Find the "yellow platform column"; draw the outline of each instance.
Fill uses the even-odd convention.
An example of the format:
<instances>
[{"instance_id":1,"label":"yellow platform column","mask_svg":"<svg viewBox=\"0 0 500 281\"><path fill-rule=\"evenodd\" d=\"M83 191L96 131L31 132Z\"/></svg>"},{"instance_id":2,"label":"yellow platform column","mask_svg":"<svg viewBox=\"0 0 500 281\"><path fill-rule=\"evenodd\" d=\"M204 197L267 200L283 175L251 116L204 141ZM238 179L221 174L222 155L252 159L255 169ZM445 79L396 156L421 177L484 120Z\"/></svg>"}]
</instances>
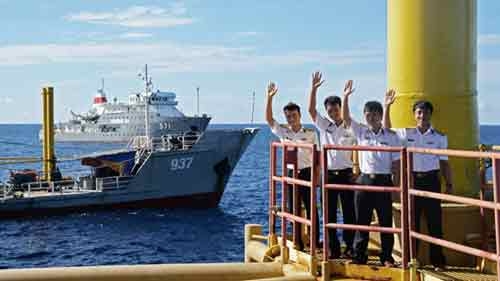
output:
<instances>
[{"instance_id":1,"label":"yellow platform column","mask_svg":"<svg viewBox=\"0 0 500 281\"><path fill-rule=\"evenodd\" d=\"M393 88L399 93L391 112L392 126L398 128L415 126L412 108L414 102L421 99L428 100L434 104L433 126L448 135L449 148L476 150L479 141L478 128L476 79L477 73L477 33L476 28L477 0L387 0L387 38L388 42L387 59L388 87ZM443 231L445 239L453 241L467 241L467 235L480 232L480 220L477 208L466 207L459 204L443 204ZM454 187L454 195L476 195L479 189L478 162L474 160L451 158ZM474 265L474 258L445 249L445 254L449 265ZM420 243L418 262L424 265L428 263L428 243ZM422 232L427 233L426 224L422 221ZM399 212L395 208L395 216L399 216Z\"/></svg>"},{"instance_id":2,"label":"yellow platform column","mask_svg":"<svg viewBox=\"0 0 500 281\"><path fill-rule=\"evenodd\" d=\"M387 35L388 45L387 56L388 87L393 88L398 92L398 97L391 111L392 124L394 128L411 127L415 125L412 110L413 103L420 99L428 100L434 104L433 126L448 135L449 147L453 149L477 149L478 141L478 133L476 75L477 70L476 57L476 43L477 39L476 22L476 0L388 0L388 12ZM471 160L451 159L456 194L476 194L478 190L478 171L476 162Z\"/></svg>"},{"instance_id":3,"label":"yellow platform column","mask_svg":"<svg viewBox=\"0 0 500 281\"><path fill-rule=\"evenodd\" d=\"M44 179L48 181L52 181L52 175L55 170L55 163L54 140L54 121L53 98L53 87L45 87L42 91L42 95L43 133L43 167Z\"/></svg>"}]
</instances>

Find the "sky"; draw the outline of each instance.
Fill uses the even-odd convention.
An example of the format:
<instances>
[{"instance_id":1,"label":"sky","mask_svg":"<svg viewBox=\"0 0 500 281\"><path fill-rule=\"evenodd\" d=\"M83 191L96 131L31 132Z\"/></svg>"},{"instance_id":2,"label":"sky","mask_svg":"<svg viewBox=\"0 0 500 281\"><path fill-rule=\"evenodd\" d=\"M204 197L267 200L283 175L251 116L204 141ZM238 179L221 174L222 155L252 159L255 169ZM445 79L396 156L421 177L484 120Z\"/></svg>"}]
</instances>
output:
<instances>
[{"instance_id":1,"label":"sky","mask_svg":"<svg viewBox=\"0 0 500 281\"><path fill-rule=\"evenodd\" d=\"M56 121L68 120L70 110L83 112L89 109L101 79L105 79L105 90L110 101L115 97L124 102L130 93L142 90L143 84L137 75L147 62L154 83L160 90L177 92L180 109L189 115L196 113L196 87L200 87L200 110L211 115L214 123L248 123L251 118L252 93L256 91L255 122L264 122L265 85L271 80L276 81L280 90L274 102L277 115L282 104L292 100L306 107L311 72L321 69L327 81L319 92L319 100L330 94L339 94L345 80L354 79L358 100L381 98L386 88L386 0L320 1L273 1L199 0L173 1L160 0L142 1L113 0L103 1L70 1L60 0L46 1L0 0L0 123L41 123L41 87L53 86L55 90ZM478 65L479 119L482 124L500 124L496 98L500 90L500 0L478 0ZM357 117L360 113L361 104L352 104L352 110Z\"/></svg>"}]
</instances>

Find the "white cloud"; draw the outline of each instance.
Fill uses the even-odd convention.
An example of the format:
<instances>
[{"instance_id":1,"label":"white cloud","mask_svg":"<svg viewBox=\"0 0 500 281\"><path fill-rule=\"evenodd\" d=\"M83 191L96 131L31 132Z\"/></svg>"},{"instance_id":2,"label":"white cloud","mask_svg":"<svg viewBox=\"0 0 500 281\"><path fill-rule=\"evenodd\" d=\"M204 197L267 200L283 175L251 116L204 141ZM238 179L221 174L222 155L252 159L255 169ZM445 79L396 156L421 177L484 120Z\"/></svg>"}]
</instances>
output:
<instances>
[{"instance_id":1,"label":"white cloud","mask_svg":"<svg viewBox=\"0 0 500 281\"><path fill-rule=\"evenodd\" d=\"M187 10L182 3L172 3L167 8L163 8L155 6L132 6L125 9L116 9L112 11L104 12L92 12L84 11L67 15L65 19L76 22L83 22L95 24L118 25L120 26L142 28L147 27L170 27L190 24L194 22L193 18L186 16Z\"/></svg>"},{"instance_id":2,"label":"white cloud","mask_svg":"<svg viewBox=\"0 0 500 281\"><path fill-rule=\"evenodd\" d=\"M261 54L251 47L229 47L214 45L191 45L166 42L160 43L116 43L102 42L104 43L17 45L13 45L0 47L0 66L27 65L62 63L93 63L106 64L123 68L128 66L134 68L146 62L154 62L156 68L161 68L169 72L240 71L265 67L268 68L286 66L301 65L309 63L328 65L334 64L339 65L373 63L383 61L383 50L354 50L337 52L320 50L306 50L283 52L272 54Z\"/></svg>"},{"instance_id":3,"label":"white cloud","mask_svg":"<svg viewBox=\"0 0 500 281\"><path fill-rule=\"evenodd\" d=\"M129 39L133 39L148 38L153 36L153 34L149 33L138 33L130 32L128 33L124 33L120 35L120 38Z\"/></svg>"},{"instance_id":4,"label":"white cloud","mask_svg":"<svg viewBox=\"0 0 500 281\"><path fill-rule=\"evenodd\" d=\"M483 34L479 35L479 45L499 45L500 43L500 34Z\"/></svg>"},{"instance_id":5,"label":"white cloud","mask_svg":"<svg viewBox=\"0 0 500 281\"><path fill-rule=\"evenodd\" d=\"M0 105L3 104L7 105L13 103L14 100L10 97L0 97Z\"/></svg>"}]
</instances>

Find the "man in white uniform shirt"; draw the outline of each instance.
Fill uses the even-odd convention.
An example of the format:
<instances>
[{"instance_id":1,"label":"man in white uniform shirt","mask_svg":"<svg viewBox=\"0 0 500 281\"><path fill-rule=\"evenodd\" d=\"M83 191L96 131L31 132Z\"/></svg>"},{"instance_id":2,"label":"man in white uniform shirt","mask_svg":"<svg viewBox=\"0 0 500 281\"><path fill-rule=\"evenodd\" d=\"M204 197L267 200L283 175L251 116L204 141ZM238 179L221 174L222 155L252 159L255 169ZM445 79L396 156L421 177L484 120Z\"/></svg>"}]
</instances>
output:
<instances>
[{"instance_id":1,"label":"man in white uniform shirt","mask_svg":"<svg viewBox=\"0 0 500 281\"><path fill-rule=\"evenodd\" d=\"M443 149L447 149L448 145L447 136L432 128L431 121L433 107L431 103L427 101L417 101L413 107L414 116L416 123L416 127L409 128L395 129L405 146L412 147ZM440 193L441 191L441 183L440 179L441 175L444 177L446 185L446 193L451 193L452 189L451 172L447 156L440 156L428 154L414 154L413 159L413 171L414 187L417 189ZM418 233L420 230L420 218L422 214L425 214L428 230L431 236L438 238L442 238L442 217L441 204L440 200L419 197L415 197L414 203L415 211L415 228ZM432 244L430 246L430 258L431 262L436 268L440 268L446 263L440 246ZM384 125L387 129L391 127L390 112L390 108L395 99L395 92L386 94L385 103Z\"/></svg>"},{"instance_id":2,"label":"man in white uniform shirt","mask_svg":"<svg viewBox=\"0 0 500 281\"><path fill-rule=\"evenodd\" d=\"M278 89L275 84L271 82L268 86L267 93L266 120L272 131L276 136L280 138L282 142L294 142L301 143L318 144L316 133L314 129L310 129L302 127L300 108L296 103L288 103L283 109L284 114L287 121L287 125L281 125L273 118L272 99L277 93ZM298 169L298 178L302 180L310 181L311 177L312 157L311 151L303 148L299 148L297 153ZM298 188L299 201L304 204L308 218L310 219L311 208L310 199L310 191L309 187L301 187ZM288 212L292 213L293 209L292 190L292 186L289 186L287 192L288 193L287 204ZM294 223L295 233L300 233L300 227L299 223ZM298 249L303 250L305 245L299 237L299 242ZM317 229L315 238L316 244L319 244L319 232ZM316 224L319 229L319 219L316 213Z\"/></svg>"},{"instance_id":3,"label":"man in white uniform shirt","mask_svg":"<svg viewBox=\"0 0 500 281\"><path fill-rule=\"evenodd\" d=\"M320 133L321 145L327 144L340 145L354 145L356 141L352 132L345 127L341 114L341 99L336 96L330 96L325 99L324 104L328 117L322 116L316 109L316 103L317 89L323 84L321 72L315 72L312 78L312 87L310 95L309 110L310 115L315 125ZM328 183L333 184L348 184L352 183L353 172L352 151L342 151L330 150L327 157L328 165ZM343 224L355 224L354 192L350 190L328 190L327 193L329 205L328 206L329 219L328 223L337 223L337 204L340 197L342 207ZM328 230L330 259L340 258L341 254L341 247L335 231ZM346 245L344 252L344 256L349 257L353 255L353 244L355 231L347 230L343 230L342 237ZM352 91L352 83L347 82L344 91Z\"/></svg>"},{"instance_id":4,"label":"man in white uniform shirt","mask_svg":"<svg viewBox=\"0 0 500 281\"><path fill-rule=\"evenodd\" d=\"M396 133L382 127L383 107L378 101L370 101L365 104L363 112L367 125L360 124L352 120L349 111L349 97L353 91L349 91L344 94L343 106L342 107L343 119L347 127L351 127L357 139L358 144L362 146L400 146L400 141ZM395 186L394 182L398 183L399 178L400 154L387 152L373 151L360 151L360 169L362 174L359 179L359 183L363 185L386 186ZM355 196L356 220L358 225L370 225L372 217L373 210L376 210L379 221L379 225L383 227L392 227L392 203L391 194L386 192L382 193L376 192L356 191ZM382 251L380 257L380 262L386 266L394 266L394 260L392 256L392 252L394 243L394 235L389 233L381 233L381 244ZM366 264L368 257L366 253L369 239L369 232L359 231L355 244L355 253L354 262L362 264Z\"/></svg>"}]
</instances>

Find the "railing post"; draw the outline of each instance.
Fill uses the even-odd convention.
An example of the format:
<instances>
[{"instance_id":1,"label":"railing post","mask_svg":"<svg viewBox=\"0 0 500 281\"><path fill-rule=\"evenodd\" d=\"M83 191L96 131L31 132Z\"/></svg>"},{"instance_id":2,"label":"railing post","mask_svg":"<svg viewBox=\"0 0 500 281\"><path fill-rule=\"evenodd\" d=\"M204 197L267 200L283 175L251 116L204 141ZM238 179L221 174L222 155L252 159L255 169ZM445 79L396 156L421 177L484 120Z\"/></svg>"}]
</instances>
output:
<instances>
[{"instance_id":1,"label":"railing post","mask_svg":"<svg viewBox=\"0 0 500 281\"><path fill-rule=\"evenodd\" d=\"M480 158L479 161L480 186L479 195L479 200L485 200L485 189L487 185L486 172L487 168L486 167L486 158ZM481 250L487 250L488 246L488 242L487 241L488 237L487 232L487 226L485 213L485 209L482 207L480 207L481 227ZM484 144L479 145L479 150L483 152L488 150ZM481 270L485 263L485 259L482 257L481 266Z\"/></svg>"},{"instance_id":2,"label":"railing post","mask_svg":"<svg viewBox=\"0 0 500 281\"><path fill-rule=\"evenodd\" d=\"M500 159L497 158L496 154L492 160L493 180L493 188L494 202L498 204L500 201L499 195L500 197ZM500 255L500 210L497 206L494 211L495 225L496 249L497 261L497 277L500 281L500 259L499 261Z\"/></svg>"},{"instance_id":3,"label":"railing post","mask_svg":"<svg viewBox=\"0 0 500 281\"><path fill-rule=\"evenodd\" d=\"M402 265L404 269L408 269L409 257L409 236L408 197L408 185L407 178L408 174L407 167L407 152L406 148L402 148L401 152L400 169L400 185L401 193L400 191L401 209L401 237L402 241L401 245L402 249Z\"/></svg>"},{"instance_id":4,"label":"railing post","mask_svg":"<svg viewBox=\"0 0 500 281\"><path fill-rule=\"evenodd\" d=\"M328 150L323 146L321 150L321 160L322 182L321 186L323 205L322 203L323 225L323 260L325 263L328 259L329 242L328 229L326 226L329 220L328 205L329 204L328 199L328 192L325 187L326 184L328 184L328 179L327 156ZM325 281L326 280L330 277L326 277Z\"/></svg>"},{"instance_id":5,"label":"railing post","mask_svg":"<svg viewBox=\"0 0 500 281\"><path fill-rule=\"evenodd\" d=\"M410 259L413 265L414 263L415 265L417 256L416 251L416 239L411 236L411 232L415 229L415 218L414 201L414 197L408 192L413 189L414 184L413 171L413 152L407 150L407 158L406 156L407 163L406 167L407 177L407 193L408 193L407 197L408 221L409 223L407 231L409 239L409 247Z\"/></svg>"},{"instance_id":6,"label":"railing post","mask_svg":"<svg viewBox=\"0 0 500 281\"><path fill-rule=\"evenodd\" d=\"M31 197L31 183L28 183L28 197Z\"/></svg>"},{"instance_id":7,"label":"railing post","mask_svg":"<svg viewBox=\"0 0 500 281\"><path fill-rule=\"evenodd\" d=\"M276 148L271 142L270 149L270 165L269 186L270 190L269 191L270 196L269 205L269 234L271 235L275 235L275 233L276 217L274 213L276 204L276 183L273 179L273 178L276 174Z\"/></svg>"},{"instance_id":8,"label":"railing post","mask_svg":"<svg viewBox=\"0 0 500 281\"><path fill-rule=\"evenodd\" d=\"M315 143L312 147L312 151L311 175L310 204L311 208L310 209L311 214L309 216L311 220L310 235L310 241L311 259L310 263L311 267L310 270L312 275L315 276L316 274L316 242L317 244L316 238L316 234L320 226L316 225L317 207L317 195L316 191L317 185L317 179L316 174L318 166L318 156L317 147Z\"/></svg>"},{"instance_id":9,"label":"railing post","mask_svg":"<svg viewBox=\"0 0 500 281\"><path fill-rule=\"evenodd\" d=\"M299 199L300 192L298 190L298 186L294 183L290 186L292 186L292 210L289 210L292 214L300 217L302 209L301 208L301 203ZM291 153L293 157L288 157L290 154L287 157L287 161L293 160L292 167L292 178L297 179L298 177L298 151L296 147L294 147L293 151L289 151L288 148L286 153ZM298 244L299 239L302 239L301 231L301 227L299 223L295 221L292 221L292 239L295 248Z\"/></svg>"},{"instance_id":10,"label":"railing post","mask_svg":"<svg viewBox=\"0 0 500 281\"><path fill-rule=\"evenodd\" d=\"M287 205L287 184L285 178L287 175L287 155L288 155L287 151L288 147L285 143L283 143L282 156L282 184L281 205L282 212L287 213L289 212ZM289 258L287 244L287 221L284 215L281 218L282 245L281 254L282 263L284 264L288 263Z\"/></svg>"},{"instance_id":11,"label":"railing post","mask_svg":"<svg viewBox=\"0 0 500 281\"><path fill-rule=\"evenodd\" d=\"M119 176L115 177L116 181L116 188L119 189L119 185L120 187L119 182L119 177L117 177Z\"/></svg>"}]
</instances>

